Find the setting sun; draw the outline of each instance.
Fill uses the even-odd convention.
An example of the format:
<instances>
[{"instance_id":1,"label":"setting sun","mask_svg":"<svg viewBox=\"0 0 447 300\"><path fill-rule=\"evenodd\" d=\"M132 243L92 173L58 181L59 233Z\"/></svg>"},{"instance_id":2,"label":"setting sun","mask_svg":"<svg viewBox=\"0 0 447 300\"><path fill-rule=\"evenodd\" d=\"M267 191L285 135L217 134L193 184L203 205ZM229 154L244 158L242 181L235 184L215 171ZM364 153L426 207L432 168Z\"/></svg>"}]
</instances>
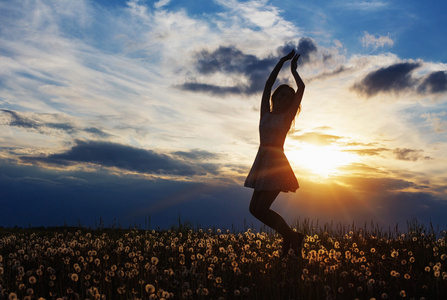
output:
<instances>
[{"instance_id":1,"label":"setting sun","mask_svg":"<svg viewBox=\"0 0 447 300\"><path fill-rule=\"evenodd\" d=\"M305 168L314 174L322 177L326 177L332 175L337 172L337 168L341 166L346 165L353 161L352 154L341 151L340 147L332 146L318 146L306 144L302 144L301 146L296 148L297 149L287 151L287 156L291 163L301 168Z\"/></svg>"}]
</instances>

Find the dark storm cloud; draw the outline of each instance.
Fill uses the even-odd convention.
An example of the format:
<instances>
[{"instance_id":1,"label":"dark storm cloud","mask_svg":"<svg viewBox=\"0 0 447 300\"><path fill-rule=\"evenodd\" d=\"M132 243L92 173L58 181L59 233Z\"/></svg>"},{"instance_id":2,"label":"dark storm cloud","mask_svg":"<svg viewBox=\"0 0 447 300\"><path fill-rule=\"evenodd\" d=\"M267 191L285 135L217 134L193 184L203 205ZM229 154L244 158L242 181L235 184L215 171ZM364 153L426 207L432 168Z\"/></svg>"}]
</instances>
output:
<instances>
[{"instance_id":1,"label":"dark storm cloud","mask_svg":"<svg viewBox=\"0 0 447 300\"><path fill-rule=\"evenodd\" d=\"M396 158L400 160L413 161L422 160L420 159L429 160L431 159L431 157L423 155L423 151L421 150L417 150L405 148L396 148L393 152L396 156Z\"/></svg>"},{"instance_id":2,"label":"dark storm cloud","mask_svg":"<svg viewBox=\"0 0 447 300\"><path fill-rule=\"evenodd\" d=\"M418 83L416 79L412 78L412 71L420 67L421 63L406 62L402 63L399 63L383 68L377 70L370 73L359 82L355 83L352 89L368 97L373 96L381 92L394 92L398 93L415 87Z\"/></svg>"},{"instance_id":3,"label":"dark storm cloud","mask_svg":"<svg viewBox=\"0 0 447 300\"><path fill-rule=\"evenodd\" d=\"M301 66L312 61L312 56L318 52L318 50L317 46L314 41L310 38L306 37L304 37L299 40L298 44L296 44L292 42L288 43L284 46L279 48L277 52L278 52L278 56L283 56L289 53L293 50L295 50L297 54L301 54L298 62Z\"/></svg>"},{"instance_id":4,"label":"dark storm cloud","mask_svg":"<svg viewBox=\"0 0 447 300\"><path fill-rule=\"evenodd\" d=\"M175 158L167 154L159 153L152 151L115 143L94 141L77 141L75 146L65 152L57 154L52 154L45 157L21 157L21 161L32 162L40 162L48 164L63 165L63 166L72 165L78 163L91 163L106 167L113 167L136 172L150 174L187 176L213 174L217 173L217 166L212 164L207 164L195 162L191 163L185 160ZM190 155L200 155L194 152ZM187 157L187 152L182 155Z\"/></svg>"},{"instance_id":5,"label":"dark storm cloud","mask_svg":"<svg viewBox=\"0 0 447 300\"><path fill-rule=\"evenodd\" d=\"M352 86L352 90L368 97L374 96L381 92L390 93L397 93L409 90L412 90L420 94L437 94L447 92L447 71L438 71L432 72L427 75L422 77L418 77L413 74L414 70L422 66L422 63L406 62L403 63L399 63L371 72L360 81L356 83Z\"/></svg>"},{"instance_id":6,"label":"dark storm cloud","mask_svg":"<svg viewBox=\"0 0 447 300\"><path fill-rule=\"evenodd\" d=\"M265 82L266 71L274 65L275 59L272 58L260 59L253 55L243 53L242 51L233 46L224 47L222 46L213 52L205 50L200 51L196 56L196 70L203 75L208 75L220 72L225 74L234 75L242 75L248 78L248 85L239 84L234 86L222 86L203 83L189 82L183 84L180 88L196 92L208 92L216 94L240 94L238 93L251 94L256 93L262 90Z\"/></svg>"},{"instance_id":7,"label":"dark storm cloud","mask_svg":"<svg viewBox=\"0 0 447 300\"><path fill-rule=\"evenodd\" d=\"M436 71L438 72L433 72L428 75L422 82L418 88L419 93L440 93L447 92L447 72L445 71Z\"/></svg>"},{"instance_id":8,"label":"dark storm cloud","mask_svg":"<svg viewBox=\"0 0 447 300\"><path fill-rule=\"evenodd\" d=\"M29 117L22 113L16 112L11 110L1 109L2 113L8 116L4 125L23 128L38 131L39 133L52 135L55 130L64 132L71 135L81 132L85 132L101 137L106 137L110 135L99 129L94 127L84 128L80 128L71 124L67 122L52 122L47 119L55 117L58 118L63 118L62 116L46 114L32 114L37 118Z\"/></svg>"},{"instance_id":9,"label":"dark storm cloud","mask_svg":"<svg viewBox=\"0 0 447 300\"><path fill-rule=\"evenodd\" d=\"M262 59L250 54L245 53L233 46L222 46L212 52L206 50L202 50L196 54L196 62L195 67L197 72L203 75L211 75L217 73L223 73L229 75L241 75L247 78L248 84L237 84L233 86L223 86L198 82L187 82L178 86L180 89L196 92L204 92L216 94L245 94L250 95L262 91L266 80L270 71L278 61L278 57L270 57ZM318 51L316 44L311 38L301 38L297 44L293 43L288 43L277 49L278 56L284 56L294 49L301 54L299 64L305 64L310 62L313 54Z\"/></svg>"}]
</instances>

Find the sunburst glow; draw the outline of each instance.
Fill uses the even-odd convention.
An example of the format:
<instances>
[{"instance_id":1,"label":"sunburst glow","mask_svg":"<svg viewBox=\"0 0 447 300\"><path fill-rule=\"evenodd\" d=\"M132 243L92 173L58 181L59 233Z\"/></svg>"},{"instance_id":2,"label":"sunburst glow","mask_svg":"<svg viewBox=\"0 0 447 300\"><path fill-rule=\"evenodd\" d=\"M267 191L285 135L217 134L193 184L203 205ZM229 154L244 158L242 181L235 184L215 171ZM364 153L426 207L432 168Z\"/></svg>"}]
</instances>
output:
<instances>
[{"instance_id":1,"label":"sunburst glow","mask_svg":"<svg viewBox=\"0 0 447 300\"><path fill-rule=\"evenodd\" d=\"M351 163L354 159L352 154L342 151L338 146L318 146L306 144L302 144L298 149L287 151L287 155L291 163L298 167L306 169L314 174L322 177L326 177L337 173L338 167Z\"/></svg>"}]
</instances>

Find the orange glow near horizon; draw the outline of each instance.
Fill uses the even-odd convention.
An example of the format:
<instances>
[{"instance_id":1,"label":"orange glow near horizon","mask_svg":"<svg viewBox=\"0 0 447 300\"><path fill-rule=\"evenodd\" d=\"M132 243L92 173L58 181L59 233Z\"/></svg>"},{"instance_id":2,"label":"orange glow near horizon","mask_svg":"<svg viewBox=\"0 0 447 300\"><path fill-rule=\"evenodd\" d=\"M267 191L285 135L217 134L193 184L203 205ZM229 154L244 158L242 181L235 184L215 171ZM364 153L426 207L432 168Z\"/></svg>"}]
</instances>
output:
<instances>
[{"instance_id":1,"label":"orange glow near horizon","mask_svg":"<svg viewBox=\"0 0 447 300\"><path fill-rule=\"evenodd\" d=\"M338 146L317 146L304 143L292 150L288 150L286 154L292 165L305 169L312 173L312 174L322 178L326 178L332 175L337 175L339 167L348 165L354 161L354 155L343 151Z\"/></svg>"}]
</instances>

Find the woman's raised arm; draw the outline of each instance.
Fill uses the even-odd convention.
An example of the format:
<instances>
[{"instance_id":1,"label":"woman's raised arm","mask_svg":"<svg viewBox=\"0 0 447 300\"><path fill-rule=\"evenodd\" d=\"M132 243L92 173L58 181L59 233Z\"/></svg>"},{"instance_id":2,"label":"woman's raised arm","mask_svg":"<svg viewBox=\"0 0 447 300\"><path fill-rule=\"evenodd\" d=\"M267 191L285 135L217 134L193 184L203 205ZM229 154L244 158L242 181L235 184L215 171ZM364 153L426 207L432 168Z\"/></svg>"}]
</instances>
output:
<instances>
[{"instance_id":1,"label":"woman's raised arm","mask_svg":"<svg viewBox=\"0 0 447 300\"><path fill-rule=\"evenodd\" d=\"M295 116L301 103L305 88L305 85L298 73L297 70L297 63L300 56L300 54L295 54L291 62L291 71L297 85L297 90L294 97L293 101L289 110L290 114L292 118L292 120Z\"/></svg>"},{"instance_id":2,"label":"woman's raised arm","mask_svg":"<svg viewBox=\"0 0 447 300\"><path fill-rule=\"evenodd\" d=\"M281 58L280 60L274 68L271 73L266 82L263 93L261 103L260 116L262 117L266 113L270 112L270 97L272 88L281 69L284 63L285 62L293 58L295 54L295 50L292 50L289 54Z\"/></svg>"}]
</instances>

